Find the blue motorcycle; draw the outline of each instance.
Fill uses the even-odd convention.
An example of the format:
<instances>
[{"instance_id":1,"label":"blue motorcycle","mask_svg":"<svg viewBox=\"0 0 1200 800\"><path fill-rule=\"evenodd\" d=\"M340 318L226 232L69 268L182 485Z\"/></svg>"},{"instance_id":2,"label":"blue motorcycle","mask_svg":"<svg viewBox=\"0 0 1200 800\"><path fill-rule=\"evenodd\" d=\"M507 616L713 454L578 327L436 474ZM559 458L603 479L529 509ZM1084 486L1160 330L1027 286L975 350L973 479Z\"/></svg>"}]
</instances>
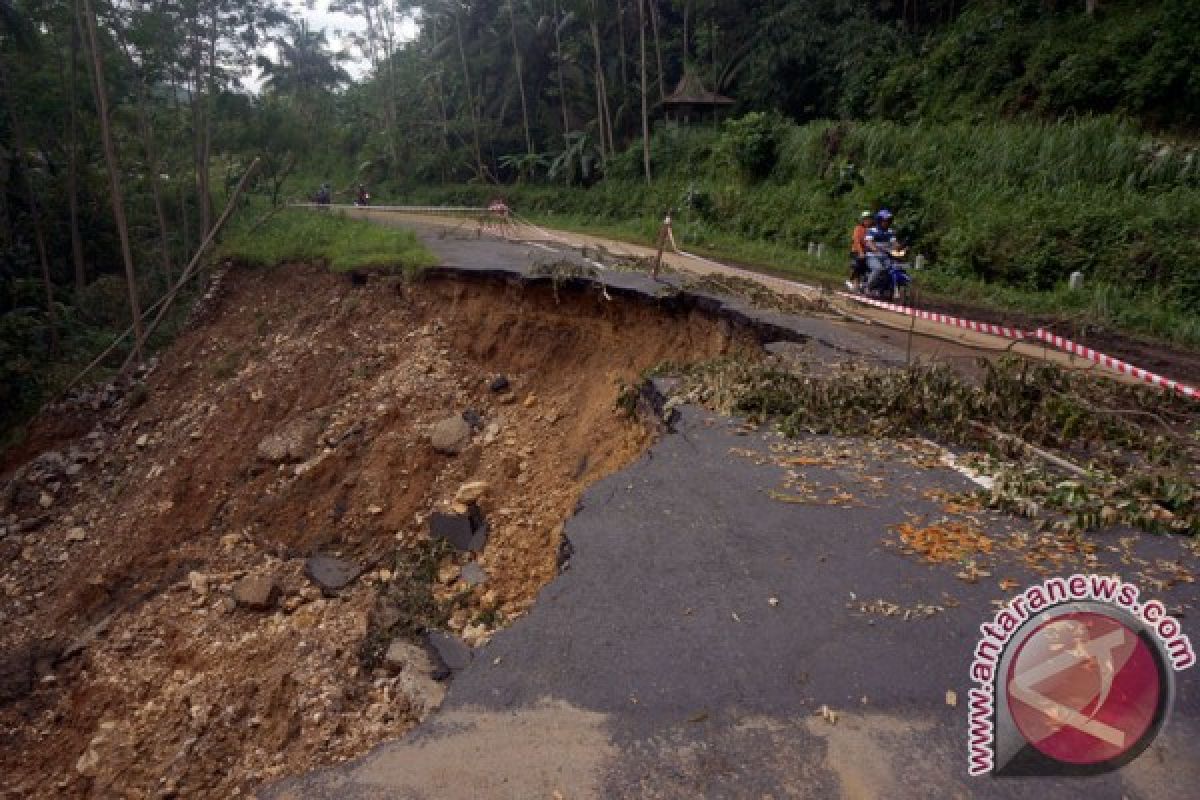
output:
<instances>
[{"instance_id":1,"label":"blue motorcycle","mask_svg":"<svg viewBox=\"0 0 1200 800\"><path fill-rule=\"evenodd\" d=\"M908 305L911 282L908 263L902 260L907 254L905 250L897 248L893 250L867 254L868 273L857 281L857 289L862 295L885 301Z\"/></svg>"}]
</instances>

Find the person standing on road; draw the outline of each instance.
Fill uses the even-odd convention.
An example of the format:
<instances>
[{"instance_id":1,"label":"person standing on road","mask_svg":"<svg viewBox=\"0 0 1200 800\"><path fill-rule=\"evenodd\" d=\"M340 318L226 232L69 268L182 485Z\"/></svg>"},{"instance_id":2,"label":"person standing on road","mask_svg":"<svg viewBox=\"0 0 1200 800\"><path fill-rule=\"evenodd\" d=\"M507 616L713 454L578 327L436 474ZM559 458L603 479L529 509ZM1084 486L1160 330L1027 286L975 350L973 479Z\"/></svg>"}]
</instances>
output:
<instances>
[{"instance_id":1,"label":"person standing on road","mask_svg":"<svg viewBox=\"0 0 1200 800\"><path fill-rule=\"evenodd\" d=\"M868 210L864 210L860 215L858 222L852 233L851 258L851 271L850 278L845 285L852 291L856 289L859 281L867 274L866 252L866 238L874 218L873 214Z\"/></svg>"}]
</instances>

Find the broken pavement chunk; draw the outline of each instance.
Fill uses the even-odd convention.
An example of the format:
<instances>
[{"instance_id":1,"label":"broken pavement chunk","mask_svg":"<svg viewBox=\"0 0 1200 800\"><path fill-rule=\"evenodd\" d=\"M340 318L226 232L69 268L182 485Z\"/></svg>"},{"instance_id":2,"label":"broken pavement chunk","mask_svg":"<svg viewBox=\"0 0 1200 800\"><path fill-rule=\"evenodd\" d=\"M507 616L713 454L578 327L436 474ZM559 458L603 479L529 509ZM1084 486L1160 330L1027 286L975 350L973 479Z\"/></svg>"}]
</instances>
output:
<instances>
[{"instance_id":1,"label":"broken pavement chunk","mask_svg":"<svg viewBox=\"0 0 1200 800\"><path fill-rule=\"evenodd\" d=\"M460 551L482 551L486 544L488 536L488 528L482 514L476 505L471 504L465 513L435 511L430 518L430 536L435 539L444 539Z\"/></svg>"},{"instance_id":2,"label":"broken pavement chunk","mask_svg":"<svg viewBox=\"0 0 1200 800\"><path fill-rule=\"evenodd\" d=\"M470 664L472 657L471 649L457 636L443 631L432 631L427 636L427 641L448 671L457 672L465 668Z\"/></svg>"},{"instance_id":3,"label":"broken pavement chunk","mask_svg":"<svg viewBox=\"0 0 1200 800\"><path fill-rule=\"evenodd\" d=\"M339 591L349 585L360 575L361 571L358 566L345 560L319 554L311 557L306 561L304 569L305 575L327 594Z\"/></svg>"}]
</instances>

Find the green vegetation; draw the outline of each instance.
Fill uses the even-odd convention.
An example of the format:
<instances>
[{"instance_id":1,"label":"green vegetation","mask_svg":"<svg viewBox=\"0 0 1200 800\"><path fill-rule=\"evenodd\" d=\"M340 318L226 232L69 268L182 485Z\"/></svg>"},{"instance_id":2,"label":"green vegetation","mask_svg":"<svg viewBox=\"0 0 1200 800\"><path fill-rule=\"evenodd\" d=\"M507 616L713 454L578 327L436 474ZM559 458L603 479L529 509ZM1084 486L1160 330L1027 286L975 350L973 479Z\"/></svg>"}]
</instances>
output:
<instances>
[{"instance_id":1,"label":"green vegetation","mask_svg":"<svg viewBox=\"0 0 1200 800\"><path fill-rule=\"evenodd\" d=\"M664 210L676 208L676 231L689 248L809 278L840 279L844 274L850 226L861 208L889 207L897 211L901 236L929 259L931 267L918 281L929 292L993 308L1078 318L1200 347L1200 241L1194 220L1200 219L1200 160L1189 150L1164 146L1127 124L1108 117L1067 122L1014 121L975 125L963 122L935 126L817 121L803 126L749 116L717 130L664 129L652 139L655 181L649 187L635 177L637 146L609 164L609 177L587 188L529 184L506 188L507 199L520 211L545 222L651 241ZM407 201L479 205L496 193L494 187L468 186L395 189ZM809 241L827 243L829 258L819 262L806 254ZM1077 269L1085 274L1085 291L1066 291L1067 277ZM768 131L747 135L750 125Z\"/></svg>"},{"instance_id":2,"label":"green vegetation","mask_svg":"<svg viewBox=\"0 0 1200 800\"><path fill-rule=\"evenodd\" d=\"M436 263L434 256L420 243L412 232L373 224L364 220L350 219L334 213L316 213L305 210L284 210L272 216L261 225L245 227L232 233L219 249L219 256L252 266L274 266L280 264L304 262L324 262L333 270L341 272L371 269L391 269L411 274Z\"/></svg>"},{"instance_id":3,"label":"green vegetation","mask_svg":"<svg viewBox=\"0 0 1200 800\"><path fill-rule=\"evenodd\" d=\"M314 220L280 217L253 233L238 228L253 211L311 197L322 182L333 181L334 202L350 202L361 180L379 200L481 203L503 193L528 217L649 240L666 208L679 209L677 229L690 250L828 281L841 277L847 232L857 209L886 204L899 214L901 231L932 264L919 287L954 299L1117 327L1200 346L1200 178L1200 42L1187 23L1195 10L1189 0L927 0L920 2L825 0L547 0L336 3L362 33L316 31L296 5L242 0L193 0L134 6L103 0L0 0L0 432L16 424L146 308L161 298L193 255L254 158L262 162L221 252L259 263L313 256L342 269L421 266L422 256L394 235L354 226L346 239ZM667 124L667 99L684 79L734 99L723 126ZM1086 291L1069 295L1061 286L1076 269L1086 274ZM170 324L150 342L130 342L142 351L169 340ZM807 244L826 243L826 260L809 259ZM647 165L642 131L651 130Z\"/></svg>"},{"instance_id":4,"label":"green vegetation","mask_svg":"<svg viewBox=\"0 0 1200 800\"><path fill-rule=\"evenodd\" d=\"M978 465L997 478L995 489L983 498L993 506L1036 517L1062 529L1084 530L1124 523L1148 530L1200 534L1200 492L1197 487L1200 441L1196 433L1198 406L1193 402L1153 390L1065 372L1055 367L1012 358L998 362L980 361L985 378L976 384L949 367L916 363L902 369L850 365L831 371L728 359L686 368L677 395L680 401L705 403L726 413L739 413L755 419L775 419L789 437L807 433L865 436L933 436L947 443L981 447L1000 459ZM1063 459L1083 469L1083 474L1060 474Z\"/></svg>"}]
</instances>

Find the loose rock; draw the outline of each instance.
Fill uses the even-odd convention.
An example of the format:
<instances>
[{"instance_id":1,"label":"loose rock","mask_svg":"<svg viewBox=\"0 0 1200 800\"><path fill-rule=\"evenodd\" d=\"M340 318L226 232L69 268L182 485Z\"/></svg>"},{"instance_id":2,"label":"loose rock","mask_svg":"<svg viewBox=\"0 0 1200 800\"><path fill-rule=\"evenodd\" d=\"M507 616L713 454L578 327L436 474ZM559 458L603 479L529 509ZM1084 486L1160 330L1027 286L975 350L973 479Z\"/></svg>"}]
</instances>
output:
<instances>
[{"instance_id":1,"label":"loose rock","mask_svg":"<svg viewBox=\"0 0 1200 800\"><path fill-rule=\"evenodd\" d=\"M323 555L315 555L306 561L304 569L305 575L317 585L326 594L336 593L351 584L361 573L361 569L355 564L345 560Z\"/></svg>"},{"instance_id":2,"label":"loose rock","mask_svg":"<svg viewBox=\"0 0 1200 800\"><path fill-rule=\"evenodd\" d=\"M485 481L472 481L461 486L456 493L454 500L457 503L468 504L477 502L490 490L490 484Z\"/></svg>"},{"instance_id":3,"label":"loose rock","mask_svg":"<svg viewBox=\"0 0 1200 800\"><path fill-rule=\"evenodd\" d=\"M435 539L444 539L461 551L481 552L486 545L488 534L487 524L477 506L471 504L465 513L434 512L430 518L430 536Z\"/></svg>"},{"instance_id":4,"label":"loose rock","mask_svg":"<svg viewBox=\"0 0 1200 800\"><path fill-rule=\"evenodd\" d=\"M310 457L316 445L319 427L315 421L308 419L300 419L292 422L278 432L263 438L258 447L258 457L271 463L302 462Z\"/></svg>"},{"instance_id":5,"label":"loose rock","mask_svg":"<svg viewBox=\"0 0 1200 800\"><path fill-rule=\"evenodd\" d=\"M459 455L470 440L471 428L467 421L463 419L461 415L456 415L445 419L434 425L430 433L430 440L433 447L437 452L447 455Z\"/></svg>"},{"instance_id":6,"label":"loose rock","mask_svg":"<svg viewBox=\"0 0 1200 800\"><path fill-rule=\"evenodd\" d=\"M469 587L473 587L486 583L488 577L486 571L476 562L472 562L465 565L462 569L460 575L461 579L465 581Z\"/></svg>"},{"instance_id":7,"label":"loose rock","mask_svg":"<svg viewBox=\"0 0 1200 800\"><path fill-rule=\"evenodd\" d=\"M280 590L273 577L264 575L246 577L238 581L233 585L232 592L233 598L238 606L246 609L263 611L272 609L278 601Z\"/></svg>"},{"instance_id":8,"label":"loose rock","mask_svg":"<svg viewBox=\"0 0 1200 800\"><path fill-rule=\"evenodd\" d=\"M435 631L428 634L427 638L429 643L447 670L454 672L460 671L468 666L472 658L471 649L458 637L443 631Z\"/></svg>"}]
</instances>

